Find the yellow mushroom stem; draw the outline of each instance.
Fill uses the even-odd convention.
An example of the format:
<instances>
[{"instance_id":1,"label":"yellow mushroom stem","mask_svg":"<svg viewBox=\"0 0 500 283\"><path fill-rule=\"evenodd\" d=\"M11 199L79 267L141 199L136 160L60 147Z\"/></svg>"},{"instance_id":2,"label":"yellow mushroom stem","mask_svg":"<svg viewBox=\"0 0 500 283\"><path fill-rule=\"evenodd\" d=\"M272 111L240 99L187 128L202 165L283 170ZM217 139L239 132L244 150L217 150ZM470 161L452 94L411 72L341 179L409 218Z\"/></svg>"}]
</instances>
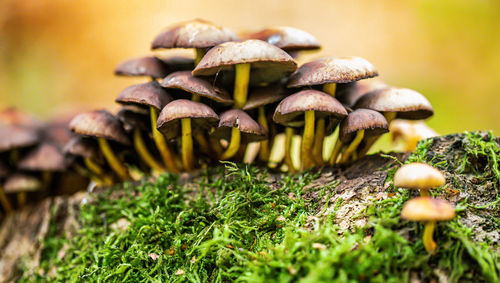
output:
<instances>
[{"instance_id":1,"label":"yellow mushroom stem","mask_svg":"<svg viewBox=\"0 0 500 283\"><path fill-rule=\"evenodd\" d=\"M97 183L101 183L105 185L109 186L113 185L113 181L111 177L109 177L101 167L96 163L90 159L88 158L84 158L84 162L88 170L99 179Z\"/></svg>"},{"instance_id":2,"label":"yellow mushroom stem","mask_svg":"<svg viewBox=\"0 0 500 283\"><path fill-rule=\"evenodd\" d=\"M424 189L420 189L420 195L423 197L430 197L430 195L429 190Z\"/></svg>"},{"instance_id":3,"label":"yellow mushroom stem","mask_svg":"<svg viewBox=\"0 0 500 283\"><path fill-rule=\"evenodd\" d=\"M211 151L210 146L207 140L207 139L203 133L196 133L198 134L194 134L193 136L199 147L201 152L205 153L206 154L213 154Z\"/></svg>"},{"instance_id":4,"label":"yellow mushroom stem","mask_svg":"<svg viewBox=\"0 0 500 283\"><path fill-rule=\"evenodd\" d=\"M196 67L204 56L206 54L205 49L201 48L195 48L195 67Z\"/></svg>"},{"instance_id":5,"label":"yellow mushroom stem","mask_svg":"<svg viewBox=\"0 0 500 283\"><path fill-rule=\"evenodd\" d=\"M18 192L16 196L17 198L18 206L19 208L23 208L26 202L27 194L27 192L19 192L19 194Z\"/></svg>"},{"instance_id":6,"label":"yellow mushroom stem","mask_svg":"<svg viewBox=\"0 0 500 283\"><path fill-rule=\"evenodd\" d=\"M325 118L319 118L316 125L316 130L314 138L313 155L315 162L318 166L322 166L324 164L323 153L323 145L325 134Z\"/></svg>"},{"instance_id":7,"label":"yellow mushroom stem","mask_svg":"<svg viewBox=\"0 0 500 283\"><path fill-rule=\"evenodd\" d=\"M429 221L424 224L423 241L423 243L425 248L428 253L431 253L436 249L437 245L433 239L433 233L436 225L436 221Z\"/></svg>"},{"instance_id":8,"label":"yellow mushroom stem","mask_svg":"<svg viewBox=\"0 0 500 283\"><path fill-rule=\"evenodd\" d=\"M105 158L112 169L118 176L120 179L125 180L131 180L131 177L128 171L128 168L124 165L123 164L115 154L112 149L107 140L103 138L98 138L98 140L99 146Z\"/></svg>"},{"instance_id":9,"label":"yellow mushroom stem","mask_svg":"<svg viewBox=\"0 0 500 283\"><path fill-rule=\"evenodd\" d=\"M133 140L134 146L136 150L141 158L146 164L148 166L152 169L159 172L163 171L163 167L153 156L148 149L145 143L140 130L139 128L135 128L134 131L133 136Z\"/></svg>"},{"instance_id":10,"label":"yellow mushroom stem","mask_svg":"<svg viewBox=\"0 0 500 283\"><path fill-rule=\"evenodd\" d=\"M349 145L345 151L344 153L343 151L341 162L345 162L349 161L349 158L351 154L355 151L363 139L364 135L364 130L360 130L359 132L358 130L354 139Z\"/></svg>"},{"instance_id":11,"label":"yellow mushroom stem","mask_svg":"<svg viewBox=\"0 0 500 283\"><path fill-rule=\"evenodd\" d=\"M168 170L175 173L179 172L178 168L175 162L175 158L169 148L166 139L157 129L158 110L153 107L150 107L150 114L153 138L163 160L165 165Z\"/></svg>"},{"instance_id":12,"label":"yellow mushroom stem","mask_svg":"<svg viewBox=\"0 0 500 283\"><path fill-rule=\"evenodd\" d=\"M309 111L306 111L304 115L305 119L305 123L304 128L302 140L301 151L302 168L305 169L310 168L313 164L312 165L311 150L313 145L315 125L315 113L314 109Z\"/></svg>"},{"instance_id":13,"label":"yellow mushroom stem","mask_svg":"<svg viewBox=\"0 0 500 283\"><path fill-rule=\"evenodd\" d=\"M226 150L221 156L221 160L226 160L231 158L236 155L239 149L241 140L241 134L238 128L236 127L232 127L230 144L229 145Z\"/></svg>"},{"instance_id":14,"label":"yellow mushroom stem","mask_svg":"<svg viewBox=\"0 0 500 283\"><path fill-rule=\"evenodd\" d=\"M323 85L323 90L324 92L329 94L334 97L335 97L336 87L336 83L328 83Z\"/></svg>"},{"instance_id":15,"label":"yellow mushroom stem","mask_svg":"<svg viewBox=\"0 0 500 283\"><path fill-rule=\"evenodd\" d=\"M47 170L43 170L42 173L42 191L43 189L45 193L48 193L50 189L50 187L52 180L52 172L51 172Z\"/></svg>"},{"instance_id":16,"label":"yellow mushroom stem","mask_svg":"<svg viewBox=\"0 0 500 283\"><path fill-rule=\"evenodd\" d=\"M339 137L337 139L335 145L330 158L329 163L331 165L333 165L337 163L337 160L343 146L343 144Z\"/></svg>"},{"instance_id":17,"label":"yellow mushroom stem","mask_svg":"<svg viewBox=\"0 0 500 283\"><path fill-rule=\"evenodd\" d=\"M181 118L181 143L182 159L184 170L188 171L192 171L194 168L193 144L191 126L191 118Z\"/></svg>"},{"instance_id":18,"label":"yellow mushroom stem","mask_svg":"<svg viewBox=\"0 0 500 283\"><path fill-rule=\"evenodd\" d=\"M294 129L290 127L286 127L285 130L285 158L284 156L285 164L287 165L289 172L293 173L297 172L294 166L291 154L291 149L292 139L294 135Z\"/></svg>"},{"instance_id":19,"label":"yellow mushroom stem","mask_svg":"<svg viewBox=\"0 0 500 283\"><path fill-rule=\"evenodd\" d=\"M365 156L373 145L378 139L381 136L372 136L368 138L367 138L363 147L358 150L358 158L361 158ZM383 114L387 121L388 125L396 118L397 112L384 112Z\"/></svg>"},{"instance_id":20,"label":"yellow mushroom stem","mask_svg":"<svg viewBox=\"0 0 500 283\"><path fill-rule=\"evenodd\" d=\"M383 114L386 119L388 125L390 125L391 122L396 118L397 112L384 112Z\"/></svg>"},{"instance_id":21,"label":"yellow mushroom stem","mask_svg":"<svg viewBox=\"0 0 500 283\"><path fill-rule=\"evenodd\" d=\"M266 162L269 160L270 152L269 138L260 142L259 159L264 162ZM265 112L265 107L262 106L258 108L258 122L269 134L269 126L267 122L267 118Z\"/></svg>"},{"instance_id":22,"label":"yellow mushroom stem","mask_svg":"<svg viewBox=\"0 0 500 283\"><path fill-rule=\"evenodd\" d=\"M223 154L224 150L221 144L219 139L212 136L209 136L209 137L211 148L214 152L217 157L217 160Z\"/></svg>"},{"instance_id":23,"label":"yellow mushroom stem","mask_svg":"<svg viewBox=\"0 0 500 283\"><path fill-rule=\"evenodd\" d=\"M4 210L8 213L12 212L13 210L13 208L8 199L2 187L0 187L0 202Z\"/></svg>"},{"instance_id":24,"label":"yellow mushroom stem","mask_svg":"<svg viewBox=\"0 0 500 283\"><path fill-rule=\"evenodd\" d=\"M235 64L235 73L234 96L234 108L239 109L243 108L246 103L248 90L248 86L250 77L250 73L251 65L248 63L244 64Z\"/></svg>"}]
</instances>

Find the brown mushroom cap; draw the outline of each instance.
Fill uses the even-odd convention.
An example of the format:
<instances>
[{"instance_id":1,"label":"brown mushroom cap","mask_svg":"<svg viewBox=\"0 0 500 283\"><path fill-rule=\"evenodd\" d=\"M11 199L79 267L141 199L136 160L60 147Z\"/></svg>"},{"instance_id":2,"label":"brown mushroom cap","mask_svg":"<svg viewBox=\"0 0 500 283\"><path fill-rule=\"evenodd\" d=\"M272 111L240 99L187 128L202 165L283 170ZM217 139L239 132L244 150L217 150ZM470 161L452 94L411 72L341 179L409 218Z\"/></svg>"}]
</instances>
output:
<instances>
[{"instance_id":1,"label":"brown mushroom cap","mask_svg":"<svg viewBox=\"0 0 500 283\"><path fill-rule=\"evenodd\" d=\"M242 110L249 110L257 108L280 101L286 97L286 92L284 88L279 84L273 84L263 87L257 87L250 89L247 101Z\"/></svg>"},{"instance_id":2,"label":"brown mushroom cap","mask_svg":"<svg viewBox=\"0 0 500 283\"><path fill-rule=\"evenodd\" d=\"M214 75L220 71L227 70L232 70L234 65L239 64L248 63L252 64L252 70L258 72L260 68L267 73L273 73L273 77L282 77L287 74L291 73L297 69L297 63L286 52L279 48L266 42L259 40L247 40L240 42L227 42L219 45L209 50L193 71L193 75L198 76L207 76Z\"/></svg>"},{"instance_id":3,"label":"brown mushroom cap","mask_svg":"<svg viewBox=\"0 0 500 283\"><path fill-rule=\"evenodd\" d=\"M77 136L72 139L66 145L63 150L63 153L86 158L88 158L99 163L103 163L104 160L101 151L100 151L97 143L92 139L86 138L82 136Z\"/></svg>"},{"instance_id":4,"label":"brown mushroom cap","mask_svg":"<svg viewBox=\"0 0 500 283\"><path fill-rule=\"evenodd\" d=\"M189 57L181 56L172 56L168 57L163 57L159 59L162 60L166 66L168 71L168 74L178 71L193 70L195 66L194 59Z\"/></svg>"},{"instance_id":5,"label":"brown mushroom cap","mask_svg":"<svg viewBox=\"0 0 500 283\"><path fill-rule=\"evenodd\" d=\"M44 123L32 116L28 114L21 111L14 107L10 107L0 111L0 125L22 126L29 128L39 128L45 125Z\"/></svg>"},{"instance_id":6,"label":"brown mushroom cap","mask_svg":"<svg viewBox=\"0 0 500 283\"><path fill-rule=\"evenodd\" d=\"M207 48L215 46L224 42L238 40L237 35L227 28L221 27L207 21L199 19L183 22L167 28L167 29L154 38L152 45L152 49L165 48Z\"/></svg>"},{"instance_id":7,"label":"brown mushroom cap","mask_svg":"<svg viewBox=\"0 0 500 283\"><path fill-rule=\"evenodd\" d=\"M320 85L330 83L348 83L363 79L374 77L379 74L372 64L365 59L360 57L330 57L328 58L324 58L303 64L295 73L290 76L287 87L293 88L307 86Z\"/></svg>"},{"instance_id":8,"label":"brown mushroom cap","mask_svg":"<svg viewBox=\"0 0 500 283\"><path fill-rule=\"evenodd\" d=\"M361 97L355 104L355 108L363 108L372 109L381 112L397 112L396 118L415 120L420 120L425 119L433 115L433 109L429 101L421 94L411 89L390 87L387 88L376 90Z\"/></svg>"},{"instance_id":9,"label":"brown mushroom cap","mask_svg":"<svg viewBox=\"0 0 500 283\"><path fill-rule=\"evenodd\" d=\"M335 96L340 102L347 106L353 108L357 100L366 94L376 90L388 87L388 85L378 80L372 79L362 80L350 83L343 84L339 84L336 91Z\"/></svg>"},{"instance_id":10,"label":"brown mushroom cap","mask_svg":"<svg viewBox=\"0 0 500 283\"><path fill-rule=\"evenodd\" d=\"M150 131L151 127L151 124L149 115L145 115L144 113L138 112L126 107L122 107L116 114L117 118L121 121L126 132L130 132L137 128L142 129L140 130Z\"/></svg>"},{"instance_id":11,"label":"brown mushroom cap","mask_svg":"<svg viewBox=\"0 0 500 283\"><path fill-rule=\"evenodd\" d=\"M114 71L115 75L126 76L146 76L154 78L163 78L169 73L166 64L160 59L154 56L146 56L137 58L129 59L120 63Z\"/></svg>"},{"instance_id":12,"label":"brown mushroom cap","mask_svg":"<svg viewBox=\"0 0 500 283\"><path fill-rule=\"evenodd\" d=\"M157 129L162 132L167 139L172 139L181 135L181 129L180 120L183 118L191 118L191 122L192 132L194 133L208 129L216 125L219 120L218 115L208 106L202 103L184 99L180 99L172 102L163 108L158 118Z\"/></svg>"},{"instance_id":13,"label":"brown mushroom cap","mask_svg":"<svg viewBox=\"0 0 500 283\"><path fill-rule=\"evenodd\" d=\"M450 220L455 217L455 213L454 208L452 204L445 200L439 199L435 199L428 197L416 197L406 202L401 212L401 217L406 220L415 221L439 221Z\"/></svg>"},{"instance_id":14,"label":"brown mushroom cap","mask_svg":"<svg viewBox=\"0 0 500 283\"><path fill-rule=\"evenodd\" d=\"M358 109L348 114L349 115L344 119L343 119L339 127L339 137L342 142L347 142L354 137L354 134L358 131L365 129L364 136L375 136L383 134L388 132L388 124L384 116L380 113L376 111L367 109Z\"/></svg>"},{"instance_id":15,"label":"brown mushroom cap","mask_svg":"<svg viewBox=\"0 0 500 283\"><path fill-rule=\"evenodd\" d=\"M437 169L427 164L421 163L410 163L404 165L397 170L394 177L394 186L399 187L410 189L415 189L426 190L438 187L442 187L445 183L445 178L443 174Z\"/></svg>"},{"instance_id":16,"label":"brown mushroom cap","mask_svg":"<svg viewBox=\"0 0 500 283\"><path fill-rule=\"evenodd\" d=\"M310 89L306 90L303 90L287 97L281 101L277 107L273 117L273 120L277 123L287 126L292 126L296 119L300 117L304 112L314 110L316 117L328 117L328 116L340 119L344 117L348 114L343 105L336 99L330 95L320 91Z\"/></svg>"},{"instance_id":17,"label":"brown mushroom cap","mask_svg":"<svg viewBox=\"0 0 500 283\"><path fill-rule=\"evenodd\" d=\"M218 127L213 134L216 137L221 139L230 140L231 136L232 128L237 127L241 134L241 143L244 144L251 142L263 140L266 138L266 130L258 123L250 117L247 113L240 109L232 109L227 111L226 111L220 115L220 119Z\"/></svg>"},{"instance_id":18,"label":"brown mushroom cap","mask_svg":"<svg viewBox=\"0 0 500 283\"><path fill-rule=\"evenodd\" d=\"M164 88L161 87L159 83L155 81L151 81L151 82L140 84L130 86L123 90L118 96L115 101L120 104L127 105L133 104L138 106L153 107L160 111L164 106L173 100L173 99Z\"/></svg>"},{"instance_id":19,"label":"brown mushroom cap","mask_svg":"<svg viewBox=\"0 0 500 283\"><path fill-rule=\"evenodd\" d=\"M319 49L321 47L319 42L314 36L309 33L299 29L291 27L281 26L283 27L276 27L264 29L258 32L247 35L245 39L257 39L268 42L270 44L272 44L288 52L292 51L311 50Z\"/></svg>"},{"instance_id":20,"label":"brown mushroom cap","mask_svg":"<svg viewBox=\"0 0 500 283\"><path fill-rule=\"evenodd\" d=\"M6 181L4 185L4 189L5 193L12 193L27 192L36 191L42 188L41 182L36 178L32 176L20 173L16 173L9 177Z\"/></svg>"},{"instance_id":21,"label":"brown mushroom cap","mask_svg":"<svg viewBox=\"0 0 500 283\"><path fill-rule=\"evenodd\" d=\"M204 79L198 77L194 77L190 71L179 71L171 74L164 78L161 84L164 88L179 89L183 90L192 94L198 95L212 100L220 103L229 105L234 103L234 102L229 93L225 90L216 86L210 82Z\"/></svg>"},{"instance_id":22,"label":"brown mushroom cap","mask_svg":"<svg viewBox=\"0 0 500 283\"><path fill-rule=\"evenodd\" d=\"M130 145L130 141L120 121L114 116L106 110L95 110L77 115L70 123L69 126L72 131L81 135L99 138L103 138L121 143L126 145Z\"/></svg>"},{"instance_id":23,"label":"brown mushroom cap","mask_svg":"<svg viewBox=\"0 0 500 283\"><path fill-rule=\"evenodd\" d=\"M19 161L18 168L22 170L33 171L62 171L66 170L67 163L62 153L59 148L52 144L44 142L32 151Z\"/></svg>"},{"instance_id":24,"label":"brown mushroom cap","mask_svg":"<svg viewBox=\"0 0 500 283\"><path fill-rule=\"evenodd\" d=\"M0 152L8 151L17 148L27 147L35 145L39 142L40 136L38 131L26 127L20 126L0 126Z\"/></svg>"}]
</instances>

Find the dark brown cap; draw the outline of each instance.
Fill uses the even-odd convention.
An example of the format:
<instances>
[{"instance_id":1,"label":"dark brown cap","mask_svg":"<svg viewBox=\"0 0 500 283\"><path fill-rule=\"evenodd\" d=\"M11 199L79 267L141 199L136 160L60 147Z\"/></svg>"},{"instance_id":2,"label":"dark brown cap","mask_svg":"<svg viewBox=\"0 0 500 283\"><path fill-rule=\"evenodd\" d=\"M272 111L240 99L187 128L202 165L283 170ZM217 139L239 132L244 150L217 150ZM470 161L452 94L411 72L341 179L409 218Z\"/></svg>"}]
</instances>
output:
<instances>
[{"instance_id":1,"label":"dark brown cap","mask_svg":"<svg viewBox=\"0 0 500 283\"><path fill-rule=\"evenodd\" d=\"M297 69L297 63L286 52L279 48L266 42L259 40L248 40L240 42L227 42L219 45L209 50L193 71L193 75L198 76L207 76L214 75L220 71L227 70L232 70L234 65L248 63L252 64L252 69L256 70L263 69L274 74L274 76L282 76L291 73Z\"/></svg>"},{"instance_id":2,"label":"dark brown cap","mask_svg":"<svg viewBox=\"0 0 500 283\"><path fill-rule=\"evenodd\" d=\"M151 82L140 84L130 86L123 90L118 96L115 101L118 103L125 105L134 104L139 106L152 107L156 108L157 110L161 110L167 104L173 100L173 99L164 88L161 87L159 83L155 81L151 81Z\"/></svg>"},{"instance_id":3,"label":"dark brown cap","mask_svg":"<svg viewBox=\"0 0 500 283\"><path fill-rule=\"evenodd\" d=\"M294 122L297 122L296 118L300 118L302 121L302 114L305 112L314 110L316 117L329 117L340 119L348 115L347 111L339 101L330 95L320 91L308 89L309 90L303 90L287 97L281 101L275 111L273 118L274 122L287 126L292 126Z\"/></svg>"},{"instance_id":4,"label":"dark brown cap","mask_svg":"<svg viewBox=\"0 0 500 283\"><path fill-rule=\"evenodd\" d=\"M126 145L130 145L130 141L120 121L114 116L106 110L95 110L77 115L70 123L69 126L72 131L78 134L91 137L102 138L115 141Z\"/></svg>"},{"instance_id":5,"label":"dark brown cap","mask_svg":"<svg viewBox=\"0 0 500 283\"><path fill-rule=\"evenodd\" d=\"M257 39L265 41L278 47L288 52L292 51L309 50L313 50L321 48L320 44L314 36L309 33L299 29L291 27L281 26L283 27L276 27L264 29L258 32L250 34L245 37L247 39Z\"/></svg>"},{"instance_id":6,"label":"dark brown cap","mask_svg":"<svg viewBox=\"0 0 500 283\"><path fill-rule=\"evenodd\" d=\"M125 131L130 132L137 128L148 131L151 129L151 124L149 115L145 115L144 113L137 112L132 109L126 107L122 107L116 114L117 118L122 122Z\"/></svg>"},{"instance_id":7,"label":"dark brown cap","mask_svg":"<svg viewBox=\"0 0 500 283\"><path fill-rule=\"evenodd\" d=\"M230 105L234 103L234 102L229 93L225 90L216 86L212 83L202 78L196 77L192 75L191 71L178 71L180 72L175 72L169 75L161 82L161 86L168 89L180 89L187 92L207 98L220 103Z\"/></svg>"},{"instance_id":8,"label":"dark brown cap","mask_svg":"<svg viewBox=\"0 0 500 283\"><path fill-rule=\"evenodd\" d=\"M59 148L52 144L47 142L43 142L19 161L18 168L22 170L33 171L62 171L66 170L67 164L63 154Z\"/></svg>"},{"instance_id":9,"label":"dark brown cap","mask_svg":"<svg viewBox=\"0 0 500 283\"><path fill-rule=\"evenodd\" d=\"M0 152L8 151L12 149L19 148L27 147L35 145L39 142L40 136L37 130L31 128L20 126L0 126Z\"/></svg>"},{"instance_id":10,"label":"dark brown cap","mask_svg":"<svg viewBox=\"0 0 500 283\"><path fill-rule=\"evenodd\" d=\"M366 108L375 110L381 112L397 112L397 118L413 120L418 120L425 119L433 115L433 108L427 99L421 94L411 89L390 87L387 88L376 90L361 97L356 103L355 108Z\"/></svg>"},{"instance_id":11,"label":"dark brown cap","mask_svg":"<svg viewBox=\"0 0 500 283\"><path fill-rule=\"evenodd\" d=\"M372 64L365 59L360 57L330 57L320 59L306 63L299 68L295 73L291 75L288 81L288 87L297 87L319 85L330 83L347 83L363 79L374 77L379 74Z\"/></svg>"},{"instance_id":12,"label":"dark brown cap","mask_svg":"<svg viewBox=\"0 0 500 283\"><path fill-rule=\"evenodd\" d=\"M240 109L233 109L226 111L220 115L220 119L218 127L213 134L216 137L221 139L230 140L231 136L232 128L237 127L241 134L241 143L245 144L252 142L266 139L266 130L258 123L250 117L247 113Z\"/></svg>"},{"instance_id":13,"label":"dark brown cap","mask_svg":"<svg viewBox=\"0 0 500 283\"><path fill-rule=\"evenodd\" d=\"M181 135L181 129L180 120L183 118L190 118L192 130L193 133L209 129L217 124L219 117L210 107L202 103L184 99L179 99L168 104L161 112L158 118L157 129L164 134L167 139L172 139Z\"/></svg>"},{"instance_id":14,"label":"dark brown cap","mask_svg":"<svg viewBox=\"0 0 500 283\"><path fill-rule=\"evenodd\" d=\"M99 163L103 163L104 160L101 152L99 149L98 145L95 140L83 137L84 136L77 136L70 140L66 145L63 150L64 153L85 158L88 158Z\"/></svg>"},{"instance_id":15,"label":"dark brown cap","mask_svg":"<svg viewBox=\"0 0 500 283\"><path fill-rule=\"evenodd\" d=\"M346 106L352 108L355 104L358 99L364 95L376 90L388 87L388 85L378 80L374 79L368 79L366 80L362 80L350 83L342 84L338 84L335 96L338 100Z\"/></svg>"},{"instance_id":16,"label":"dark brown cap","mask_svg":"<svg viewBox=\"0 0 500 283\"><path fill-rule=\"evenodd\" d=\"M32 176L24 174L19 173L15 173L7 179L4 185L4 191L8 194L12 193L27 192L36 191L42 188L42 183L36 178Z\"/></svg>"},{"instance_id":17,"label":"dark brown cap","mask_svg":"<svg viewBox=\"0 0 500 283\"><path fill-rule=\"evenodd\" d=\"M221 27L207 21L199 19L184 22L168 27L153 40L152 49L165 48L207 48L215 46L224 42L238 40L237 35L227 28Z\"/></svg>"},{"instance_id":18,"label":"dark brown cap","mask_svg":"<svg viewBox=\"0 0 500 283\"><path fill-rule=\"evenodd\" d=\"M125 76L148 76L154 78L162 78L168 75L168 70L166 64L160 59L154 56L146 56L144 57L134 58L122 62L116 67L115 72L116 75Z\"/></svg>"},{"instance_id":19,"label":"dark brown cap","mask_svg":"<svg viewBox=\"0 0 500 283\"><path fill-rule=\"evenodd\" d=\"M367 137L372 136L376 136L381 135L388 132L388 124L384 116L380 113L376 111L367 109L358 109L349 114L345 119L343 119L339 127L339 137L342 142L347 142L351 140L356 132L361 130L365 130L364 135Z\"/></svg>"},{"instance_id":20,"label":"dark brown cap","mask_svg":"<svg viewBox=\"0 0 500 283\"><path fill-rule=\"evenodd\" d=\"M286 97L286 92L281 84L273 84L263 87L258 87L252 88L249 92L249 96L247 101L242 110L249 110L253 109L270 104L280 101Z\"/></svg>"},{"instance_id":21,"label":"dark brown cap","mask_svg":"<svg viewBox=\"0 0 500 283\"><path fill-rule=\"evenodd\" d=\"M455 217L455 212L454 208L452 204L445 200L439 199L435 199L428 197L417 197L412 199L405 203L401 212L401 218L412 221L441 221L450 220Z\"/></svg>"}]
</instances>

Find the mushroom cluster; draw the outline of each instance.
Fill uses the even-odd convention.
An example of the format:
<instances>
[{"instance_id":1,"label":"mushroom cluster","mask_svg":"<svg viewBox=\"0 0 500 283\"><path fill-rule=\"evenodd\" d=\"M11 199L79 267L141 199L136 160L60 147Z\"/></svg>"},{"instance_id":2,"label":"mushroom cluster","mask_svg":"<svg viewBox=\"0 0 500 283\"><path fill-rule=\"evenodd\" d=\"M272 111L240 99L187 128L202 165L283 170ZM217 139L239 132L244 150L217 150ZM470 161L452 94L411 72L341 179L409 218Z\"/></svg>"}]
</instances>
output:
<instances>
[{"instance_id":1,"label":"mushroom cluster","mask_svg":"<svg viewBox=\"0 0 500 283\"><path fill-rule=\"evenodd\" d=\"M445 184L445 178L441 172L432 166L422 163L409 163L399 168L394 177L394 186L409 189L419 190L421 196L412 199L405 204L401 212L401 217L407 220L424 222L423 245L428 253L432 253L436 250L437 245L433 239L433 233L435 229L437 221L452 220L455 216L455 210L452 204L445 200L431 198L429 190L434 188L441 187Z\"/></svg>"}]
</instances>

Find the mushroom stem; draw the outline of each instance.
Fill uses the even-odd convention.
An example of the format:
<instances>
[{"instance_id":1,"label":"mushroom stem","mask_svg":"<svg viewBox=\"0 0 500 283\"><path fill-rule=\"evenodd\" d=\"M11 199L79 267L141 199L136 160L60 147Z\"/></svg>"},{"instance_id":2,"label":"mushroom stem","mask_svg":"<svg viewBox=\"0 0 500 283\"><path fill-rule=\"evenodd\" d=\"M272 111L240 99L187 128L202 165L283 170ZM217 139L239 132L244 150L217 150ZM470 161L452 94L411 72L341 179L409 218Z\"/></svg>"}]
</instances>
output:
<instances>
[{"instance_id":1,"label":"mushroom stem","mask_svg":"<svg viewBox=\"0 0 500 283\"><path fill-rule=\"evenodd\" d=\"M7 213L9 213L13 211L13 208L8 199L2 187L0 187L0 202L2 206Z\"/></svg>"},{"instance_id":2,"label":"mushroom stem","mask_svg":"<svg viewBox=\"0 0 500 283\"><path fill-rule=\"evenodd\" d=\"M219 139L215 138L216 137L209 136L210 144L211 144L211 148L215 153L217 157L217 158L223 154L224 150L221 145Z\"/></svg>"},{"instance_id":3,"label":"mushroom stem","mask_svg":"<svg viewBox=\"0 0 500 283\"><path fill-rule=\"evenodd\" d=\"M304 117L305 115L305 122L303 135L301 148L301 152L302 168L306 169L312 166L311 149L313 144L315 125L315 110L305 111Z\"/></svg>"},{"instance_id":4,"label":"mushroom stem","mask_svg":"<svg viewBox=\"0 0 500 283\"><path fill-rule=\"evenodd\" d=\"M387 123L389 126L391 122L396 118L397 112L384 112L383 114L387 121Z\"/></svg>"},{"instance_id":5,"label":"mushroom stem","mask_svg":"<svg viewBox=\"0 0 500 283\"><path fill-rule=\"evenodd\" d=\"M17 198L18 206L19 208L23 208L26 202L27 193L25 192L20 192L18 193L17 194Z\"/></svg>"},{"instance_id":6,"label":"mushroom stem","mask_svg":"<svg viewBox=\"0 0 500 283\"><path fill-rule=\"evenodd\" d=\"M115 154L109 144L107 140L103 138L98 138L98 140L99 146L105 158L115 173L123 180L131 180L131 176L129 174L128 170L121 162Z\"/></svg>"},{"instance_id":7,"label":"mushroom stem","mask_svg":"<svg viewBox=\"0 0 500 283\"><path fill-rule=\"evenodd\" d=\"M429 190L427 190L421 189L420 191L420 195L423 197L430 197L430 195Z\"/></svg>"},{"instance_id":8,"label":"mushroom stem","mask_svg":"<svg viewBox=\"0 0 500 283\"><path fill-rule=\"evenodd\" d=\"M243 64L235 64L235 73L234 96L234 108L239 109L244 108L242 107L246 104L250 74L251 65L248 63Z\"/></svg>"},{"instance_id":9,"label":"mushroom stem","mask_svg":"<svg viewBox=\"0 0 500 283\"><path fill-rule=\"evenodd\" d=\"M322 166L324 164L323 153L323 145L325 134L325 119L323 118L319 118L317 122L315 136L314 136L313 157L315 161L318 166Z\"/></svg>"},{"instance_id":10,"label":"mushroom stem","mask_svg":"<svg viewBox=\"0 0 500 283\"><path fill-rule=\"evenodd\" d=\"M229 145L225 152L221 155L221 160L225 160L229 159L235 155L237 153L240 146L241 139L241 135L239 130L236 126L232 128L231 136L231 140Z\"/></svg>"},{"instance_id":11,"label":"mushroom stem","mask_svg":"<svg viewBox=\"0 0 500 283\"><path fill-rule=\"evenodd\" d=\"M89 171L94 174L99 178L101 183L105 185L111 186L113 184L113 180L108 176L106 174L102 168L99 165L88 158L84 158L84 162Z\"/></svg>"},{"instance_id":12,"label":"mushroom stem","mask_svg":"<svg viewBox=\"0 0 500 283\"><path fill-rule=\"evenodd\" d=\"M269 139L267 139L260 142L259 159L264 162L266 162L269 160L270 152L269 147L270 149L269 143ZM258 123L265 129L268 134L269 132L269 125L268 125L266 116L265 111L265 106L264 108L263 106L258 108Z\"/></svg>"},{"instance_id":13,"label":"mushroom stem","mask_svg":"<svg viewBox=\"0 0 500 283\"><path fill-rule=\"evenodd\" d=\"M292 140L294 133L294 129L290 127L286 127L285 130L285 136L286 134L285 143L285 155L284 159L290 173L294 173L296 172L291 155L291 148Z\"/></svg>"},{"instance_id":14,"label":"mushroom stem","mask_svg":"<svg viewBox=\"0 0 500 283\"><path fill-rule=\"evenodd\" d=\"M436 221L427 221L424 226L423 243L425 248L428 253L431 253L436 249L437 245L433 239L433 233L436 225Z\"/></svg>"},{"instance_id":15,"label":"mushroom stem","mask_svg":"<svg viewBox=\"0 0 500 283\"><path fill-rule=\"evenodd\" d=\"M148 149L142 137L142 136L141 132L139 128L135 128L134 130L133 137L134 146L139 155L144 162L152 169L160 172L163 171L163 166L157 162Z\"/></svg>"},{"instance_id":16,"label":"mushroom stem","mask_svg":"<svg viewBox=\"0 0 500 283\"><path fill-rule=\"evenodd\" d=\"M44 193L49 193L51 181L52 181L52 174L51 172L47 170L43 170L42 173L42 188L44 191Z\"/></svg>"},{"instance_id":17,"label":"mushroom stem","mask_svg":"<svg viewBox=\"0 0 500 283\"><path fill-rule=\"evenodd\" d=\"M335 145L330 158L329 163L331 165L333 165L337 163L337 160L340 152L343 146L343 144L339 137L337 139Z\"/></svg>"},{"instance_id":18,"label":"mushroom stem","mask_svg":"<svg viewBox=\"0 0 500 283\"><path fill-rule=\"evenodd\" d=\"M181 118L181 127L182 135L181 139L182 151L182 160L185 171L192 171L194 168L193 145L192 133L191 128L191 118Z\"/></svg>"},{"instance_id":19,"label":"mushroom stem","mask_svg":"<svg viewBox=\"0 0 500 283\"><path fill-rule=\"evenodd\" d=\"M200 147L200 151L204 153L209 155L213 155L213 152L211 152L210 147L206 138L204 134L203 133L199 133L194 135L193 136L195 140L199 146Z\"/></svg>"},{"instance_id":20,"label":"mushroom stem","mask_svg":"<svg viewBox=\"0 0 500 283\"><path fill-rule=\"evenodd\" d=\"M367 138L363 147L359 150L358 151L358 158L364 157L376 141L377 141L380 136L372 136L368 138ZM387 121L388 125L396 118L397 112L384 112L383 114Z\"/></svg>"},{"instance_id":21,"label":"mushroom stem","mask_svg":"<svg viewBox=\"0 0 500 283\"><path fill-rule=\"evenodd\" d=\"M361 142L364 136L364 130L361 130L357 132L355 137L353 141L350 143L345 152L343 152L341 162L346 162L348 161L350 156L357 148Z\"/></svg>"},{"instance_id":22,"label":"mushroom stem","mask_svg":"<svg viewBox=\"0 0 500 283\"><path fill-rule=\"evenodd\" d=\"M329 94L333 97L335 97L336 87L336 83L327 83L323 85L323 90L324 92Z\"/></svg>"},{"instance_id":23,"label":"mushroom stem","mask_svg":"<svg viewBox=\"0 0 500 283\"><path fill-rule=\"evenodd\" d=\"M179 172L174 160L174 156L173 155L168 147L167 143L164 136L157 130L157 126L158 112L154 107L150 107L150 114L153 138L161 155L167 169L175 173Z\"/></svg>"},{"instance_id":24,"label":"mushroom stem","mask_svg":"<svg viewBox=\"0 0 500 283\"><path fill-rule=\"evenodd\" d=\"M195 48L195 67L196 67L204 56L206 54L205 49L201 48Z\"/></svg>"}]
</instances>

